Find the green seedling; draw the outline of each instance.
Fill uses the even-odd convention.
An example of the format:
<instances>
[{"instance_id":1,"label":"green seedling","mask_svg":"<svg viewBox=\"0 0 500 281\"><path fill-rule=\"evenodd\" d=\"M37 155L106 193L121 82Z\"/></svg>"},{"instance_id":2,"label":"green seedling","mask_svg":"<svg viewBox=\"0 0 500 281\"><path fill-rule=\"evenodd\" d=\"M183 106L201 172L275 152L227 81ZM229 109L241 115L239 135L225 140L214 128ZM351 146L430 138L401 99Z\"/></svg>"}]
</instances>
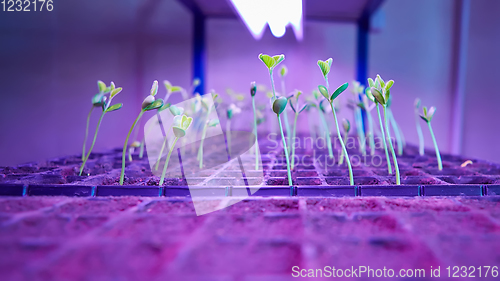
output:
<instances>
[{"instance_id":1,"label":"green seedling","mask_svg":"<svg viewBox=\"0 0 500 281\"><path fill-rule=\"evenodd\" d=\"M342 121L342 125L344 130L344 143L348 142L347 141L347 138L351 127L350 124L349 120L348 120L344 118ZM342 150L339 162L339 165L341 165L343 164L344 156L344 151Z\"/></svg>"},{"instance_id":2,"label":"green seedling","mask_svg":"<svg viewBox=\"0 0 500 281\"><path fill-rule=\"evenodd\" d=\"M148 127L146 129L142 140L140 144L140 148L139 157L141 160L143 157L145 141L146 136L149 135L150 130L154 127L155 124L154 123L150 123ZM157 124L159 124L161 126L162 123L161 122L160 112L164 110L169 108L172 105L169 103L164 103L161 107L157 109L157 111L156 115L158 119Z\"/></svg>"},{"instance_id":3,"label":"green seedling","mask_svg":"<svg viewBox=\"0 0 500 281\"><path fill-rule=\"evenodd\" d=\"M173 86L168 80L164 80L163 82L166 89L166 94L164 100L165 104L167 102L170 97L173 93L181 93L181 94L183 97L183 99L187 99L187 93L182 87L178 86Z\"/></svg>"},{"instance_id":4,"label":"green seedling","mask_svg":"<svg viewBox=\"0 0 500 281\"><path fill-rule=\"evenodd\" d=\"M220 120L216 119L210 120L210 115L215 106L215 101L214 104L209 106L209 104L202 98L200 98L201 104L203 109L207 112L206 117L206 121L204 125L203 126L200 145L198 150L197 159L199 162L199 168L202 169L203 165L203 151L204 141L208 127L214 127L218 125ZM212 96L214 101L217 99L218 95L213 92L213 96Z\"/></svg>"},{"instance_id":5,"label":"green seedling","mask_svg":"<svg viewBox=\"0 0 500 281\"><path fill-rule=\"evenodd\" d=\"M287 167L288 182L290 187L293 187L291 173L289 156L285 137L284 137L282 124L281 120L280 115L286 108L288 101L285 97L276 98L276 94L273 76L273 71L275 67L279 64L285 59L284 55L276 55L272 57L264 54L260 54L259 59L265 64L269 71L273 94L272 101L272 107L273 111L277 116L284 149L286 159Z\"/></svg>"},{"instance_id":6,"label":"green seedling","mask_svg":"<svg viewBox=\"0 0 500 281\"><path fill-rule=\"evenodd\" d=\"M241 113L241 109L234 104L231 104L228 108L226 113L227 113L226 131L227 139L227 145L229 154L230 156L232 152L231 149L231 121L234 115L234 114L238 114Z\"/></svg>"},{"instance_id":7,"label":"green seedling","mask_svg":"<svg viewBox=\"0 0 500 281\"><path fill-rule=\"evenodd\" d=\"M347 89L349 83L345 83L337 88L331 95L329 89L328 75L330 71L332 61L331 57L325 61L318 60L317 63L322 73L326 83L326 87L321 85L318 88L320 92L330 104L332 110L337 131L337 135L342 147L344 153L346 158L346 162L349 170L350 185L354 185L352 169L349 157L343 140L342 139L337 119L335 107L333 102L339 95Z\"/></svg>"},{"instance_id":8,"label":"green seedling","mask_svg":"<svg viewBox=\"0 0 500 281\"><path fill-rule=\"evenodd\" d=\"M141 106L141 110L139 114L133 123L126 137L122 153L122 166L120 178L120 185L123 185L125 172L125 159L126 151L129 139L136 125L142 116L145 112L157 109L163 106L163 100L159 99L155 100L155 96L158 91L158 81L155 80L150 91L150 95L147 96L143 101Z\"/></svg>"},{"instance_id":9,"label":"green seedling","mask_svg":"<svg viewBox=\"0 0 500 281\"><path fill-rule=\"evenodd\" d=\"M174 117L180 115L184 113L184 109L182 107L178 107L169 103L168 103L159 108L158 111L159 113L167 109L171 112ZM161 148L158 155L157 160L155 164L155 170L158 170L160 161L164 150L168 140L168 137L170 130L167 130L165 133L164 140Z\"/></svg>"},{"instance_id":10,"label":"green seedling","mask_svg":"<svg viewBox=\"0 0 500 281\"><path fill-rule=\"evenodd\" d=\"M166 159L162 173L159 183L159 186L162 186L165 178L166 172L171 155L174 148L179 138L180 138L184 137L191 124L193 119L191 117L187 117L186 115L178 115L174 117L173 123L172 130L175 136L175 138L171 146L170 147L169 152Z\"/></svg>"},{"instance_id":11,"label":"green seedling","mask_svg":"<svg viewBox=\"0 0 500 281\"><path fill-rule=\"evenodd\" d=\"M256 108L255 103L255 97L257 90L257 86L255 82L252 82L250 88L250 92L252 99L252 106L254 117L254 126L255 146L255 170L259 170L259 152L257 127L258 123L258 117Z\"/></svg>"},{"instance_id":12,"label":"green seedling","mask_svg":"<svg viewBox=\"0 0 500 281\"><path fill-rule=\"evenodd\" d=\"M438 169L441 171L443 169L442 162L440 154L435 136L431 125L431 121L435 113L436 109L435 107L430 107L429 111L428 109L427 111L427 107L423 107L423 112L424 113L419 116L427 123L434 144L436 155L436 156L438 163Z\"/></svg>"},{"instance_id":13,"label":"green seedling","mask_svg":"<svg viewBox=\"0 0 500 281\"><path fill-rule=\"evenodd\" d=\"M122 103L111 105L112 99L122 91L122 87L116 88L114 83L112 81L109 90L110 95L109 99L106 103L106 96L104 96L104 93L109 91L108 90L103 82L99 83L100 93L94 96L93 102L93 106L99 106L102 108L102 112L97 124L95 131L94 137L90 148L88 152L84 158L82 164L80 168L79 175L81 176L86 163L92 151L95 144L98 132L104 116L107 112L111 112L120 109L123 105ZM85 154L85 151L82 152Z\"/></svg>"},{"instance_id":14,"label":"green seedling","mask_svg":"<svg viewBox=\"0 0 500 281\"><path fill-rule=\"evenodd\" d=\"M92 106L88 114L86 122L86 127L85 134L82 151L82 155L81 158L83 162L85 160L86 152L86 142L87 142L89 126L91 114L94 108L97 107L102 107L102 106L106 101L106 99L105 94L109 93L111 87L107 87L104 82L100 81L97 81L99 91L92 99Z\"/></svg>"},{"instance_id":15,"label":"green seedling","mask_svg":"<svg viewBox=\"0 0 500 281\"><path fill-rule=\"evenodd\" d=\"M392 166L390 160L385 134L382 118L380 112L379 105L377 101L373 95L370 88L366 88L365 93L367 98L376 104L378 118L379 120L379 125L382 136L382 140L387 163L388 167L388 175L392 174ZM369 81L372 79L370 78L367 80Z\"/></svg>"},{"instance_id":16,"label":"green seedling","mask_svg":"<svg viewBox=\"0 0 500 281\"><path fill-rule=\"evenodd\" d=\"M419 140L419 155L422 156L424 155L424 140L422 131L419 120L420 114L419 115L419 110L421 106L421 102L419 98L416 98L414 104L415 110L414 108L415 115L416 127Z\"/></svg>"},{"instance_id":17,"label":"green seedling","mask_svg":"<svg viewBox=\"0 0 500 281\"><path fill-rule=\"evenodd\" d=\"M291 134L291 130L288 115L286 108L283 113L283 117L285 126L287 141L288 145L289 145L288 149L290 152L291 139L290 141ZM283 65L279 71L281 83L282 96L287 96L285 88L285 79L284 79L288 72L288 71L287 67ZM293 158L292 161L293 163Z\"/></svg>"},{"instance_id":18,"label":"green seedling","mask_svg":"<svg viewBox=\"0 0 500 281\"><path fill-rule=\"evenodd\" d=\"M318 108L318 112L323 128L323 132L325 133L326 137L327 146L329 155L329 158L334 158L332 144L329 128L328 126L324 115L326 111L324 107L323 102L326 100L324 99L320 101L319 102L320 96L319 92L315 90L314 92L313 90L313 97L314 101L313 101L308 104L312 107L316 107Z\"/></svg>"},{"instance_id":19,"label":"green seedling","mask_svg":"<svg viewBox=\"0 0 500 281\"><path fill-rule=\"evenodd\" d=\"M364 156L366 154L366 150L365 133L363 129L362 110L366 112L368 123L368 131L367 136L370 149L370 155L374 155L375 151L375 145L373 131L373 127L370 110L374 108L374 104L370 107L369 102L364 93L365 87L357 81L353 81L353 88L351 91L354 97L354 101L357 106L354 110L354 118L359 139L360 145L360 150Z\"/></svg>"},{"instance_id":20,"label":"green seedling","mask_svg":"<svg viewBox=\"0 0 500 281\"><path fill-rule=\"evenodd\" d=\"M295 165L295 143L296 131L298 115L308 107L308 106L309 105L305 104L301 107L299 104L299 98L303 92L299 91L295 91L297 92L289 99L290 106L294 112L294 116L293 131L291 138L291 159L292 157L291 164L291 169L294 169Z\"/></svg>"},{"instance_id":21,"label":"green seedling","mask_svg":"<svg viewBox=\"0 0 500 281\"><path fill-rule=\"evenodd\" d=\"M368 123L368 137L370 149L370 155L374 156L375 152L375 141L374 132L373 119L371 113L371 112L375 107L375 103L370 103L370 101L374 102L365 94L364 87L362 86L360 87L364 89L360 91L362 94L360 103L358 103L358 107L359 107L366 112Z\"/></svg>"},{"instance_id":22,"label":"green seedling","mask_svg":"<svg viewBox=\"0 0 500 281\"><path fill-rule=\"evenodd\" d=\"M403 150L404 146L403 135L395 119L391 109L392 99L390 95L386 108L387 108L388 119L395 134L398 152L396 153L400 156L404 155L403 154Z\"/></svg>"},{"instance_id":23,"label":"green seedling","mask_svg":"<svg viewBox=\"0 0 500 281\"><path fill-rule=\"evenodd\" d=\"M350 107L353 111L355 124L358 137L359 141L359 150L362 155L366 155L366 138L365 133L363 129L363 121L361 108L358 105L360 101L360 96L363 92L364 88L359 82L355 81L351 92L353 95L354 100L350 101L351 105Z\"/></svg>"},{"instance_id":24,"label":"green seedling","mask_svg":"<svg viewBox=\"0 0 500 281\"><path fill-rule=\"evenodd\" d=\"M386 138L390 148L392 155L395 169L396 173L396 184L400 186L400 178L399 167L397 162L397 158L392 144L388 122L387 105L389 101L390 97L390 90L394 83L393 79L385 83L384 81L378 74L375 81L369 77L368 81L370 88L370 92L373 96L377 103L377 110L380 122L381 122L381 130L383 130L379 107L380 103L383 107L384 114L385 132ZM391 174L390 165L388 164L389 170L389 174ZM388 158L387 160L388 163L390 162ZM388 157L387 153L386 155L387 159Z\"/></svg>"}]
</instances>

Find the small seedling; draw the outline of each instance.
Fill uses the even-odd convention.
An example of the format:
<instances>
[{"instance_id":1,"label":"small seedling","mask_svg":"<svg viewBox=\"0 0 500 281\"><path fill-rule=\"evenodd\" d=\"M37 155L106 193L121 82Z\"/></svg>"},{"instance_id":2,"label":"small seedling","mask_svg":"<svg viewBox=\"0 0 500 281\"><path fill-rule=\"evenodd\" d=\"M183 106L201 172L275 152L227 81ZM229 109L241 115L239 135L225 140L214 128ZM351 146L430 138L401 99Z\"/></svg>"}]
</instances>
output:
<instances>
[{"instance_id":1,"label":"small seedling","mask_svg":"<svg viewBox=\"0 0 500 281\"><path fill-rule=\"evenodd\" d=\"M321 85L318 88L320 92L330 104L332 110L337 131L337 135L342 147L344 153L346 158L346 162L349 170L350 185L354 185L352 168L348 154L343 140L342 139L337 119L335 107L333 103L336 98L343 92L347 89L349 83L345 83L337 88L331 95L329 91L328 75L330 71L332 60L330 57L328 60L324 61L318 60L317 63L322 73L326 83L326 87Z\"/></svg>"},{"instance_id":2,"label":"small seedling","mask_svg":"<svg viewBox=\"0 0 500 281\"><path fill-rule=\"evenodd\" d=\"M388 119L395 134L398 152L396 153L400 156L404 155L403 154L404 143L403 139L404 139L402 132L399 127L395 119L391 109L392 99L391 95L390 97L389 95L389 101L388 99L386 107L387 109Z\"/></svg>"},{"instance_id":3,"label":"small seedling","mask_svg":"<svg viewBox=\"0 0 500 281\"><path fill-rule=\"evenodd\" d=\"M134 153L135 148L139 148L141 145L141 143L137 141L135 141L129 146L128 153L129 151L128 156L129 161L132 161L133 160L132 155L133 151Z\"/></svg>"},{"instance_id":4,"label":"small seedling","mask_svg":"<svg viewBox=\"0 0 500 281\"><path fill-rule=\"evenodd\" d=\"M284 137L281 119L280 115L286 108L288 101L285 97L276 98L276 94L273 76L273 71L275 67L279 64L285 59L284 55L276 55L272 57L264 54L260 54L259 59L265 64L269 71L271 82L273 94L272 103L272 107L273 111L277 116L280 130L284 149L286 159L287 167L288 182L290 187L293 187L291 173L289 156L285 137Z\"/></svg>"},{"instance_id":5,"label":"small seedling","mask_svg":"<svg viewBox=\"0 0 500 281\"><path fill-rule=\"evenodd\" d=\"M182 87L178 86L173 86L168 80L164 80L163 82L166 89L166 94L164 100L165 104L167 102L170 96L174 93L178 92L182 94L184 99L187 99L187 94L185 90Z\"/></svg>"},{"instance_id":6,"label":"small seedling","mask_svg":"<svg viewBox=\"0 0 500 281\"><path fill-rule=\"evenodd\" d=\"M417 98L414 103L415 111L414 109L415 115L416 127L419 140L419 155L422 156L424 155L424 140L422 131L419 120L420 114L419 115L419 110L421 106L421 102L419 98Z\"/></svg>"},{"instance_id":7,"label":"small seedling","mask_svg":"<svg viewBox=\"0 0 500 281\"><path fill-rule=\"evenodd\" d=\"M375 103L370 104L370 100L365 94L365 87L357 81L353 81L353 88L352 92L355 93L357 98L360 97L362 102L357 103L358 107L365 111L367 117L368 123L368 141L370 149L370 155L374 156L375 152L375 144L374 135L373 120L371 115L371 111L375 108Z\"/></svg>"},{"instance_id":8,"label":"small seedling","mask_svg":"<svg viewBox=\"0 0 500 281\"><path fill-rule=\"evenodd\" d=\"M111 87L107 87L104 82L100 81L97 82L99 91L92 99L92 106L88 114L86 122L86 127L81 158L83 162L85 159L86 153L86 149L85 149L88 136L89 125L91 114L94 108L97 107L102 107L102 105L106 102L106 98L105 94L109 93Z\"/></svg>"},{"instance_id":9,"label":"small seedling","mask_svg":"<svg viewBox=\"0 0 500 281\"><path fill-rule=\"evenodd\" d=\"M210 115L215 105L215 101L214 104L209 106L209 104L202 98L200 98L201 104L203 109L207 112L205 124L204 123L202 133L200 145L198 151L197 158L199 162L199 168L202 169L203 165L203 151L204 141L206 134L207 128L210 127L214 127L218 125L220 120L216 119L210 120ZM213 92L212 91L212 96L214 101L217 99L218 95Z\"/></svg>"},{"instance_id":10,"label":"small seedling","mask_svg":"<svg viewBox=\"0 0 500 281\"><path fill-rule=\"evenodd\" d=\"M436 109L435 107L430 107L429 111L428 109L427 111L427 107L423 107L423 114L419 116L428 124L429 130L434 144L436 155L436 156L438 163L438 169L441 171L443 168L441 158L436 139L434 135L433 130L431 125L431 121L435 113Z\"/></svg>"},{"instance_id":11,"label":"small seedling","mask_svg":"<svg viewBox=\"0 0 500 281\"><path fill-rule=\"evenodd\" d=\"M104 96L104 92L107 92L107 88L105 88L105 83L99 83L100 93L94 97L93 102L93 106L97 106L100 105L102 109L102 113L98 121L95 131L94 137L90 148L87 154L84 158L82 164L80 168L79 175L81 176L86 163L92 151L96 141L97 135L105 113L115 111L123 107L122 103L111 105L112 99L122 91L122 87L116 88L114 83L112 81L109 90L110 95L109 99L106 104L106 97ZM83 153L85 154L85 150Z\"/></svg>"},{"instance_id":12,"label":"small seedling","mask_svg":"<svg viewBox=\"0 0 500 281\"><path fill-rule=\"evenodd\" d=\"M342 121L342 125L344 130L344 143L348 142L347 141L347 138L351 127L350 124L349 120L348 120L344 118ZM341 155L339 161L339 165L341 165L343 164L344 156L344 152L342 149Z\"/></svg>"},{"instance_id":13,"label":"small seedling","mask_svg":"<svg viewBox=\"0 0 500 281\"><path fill-rule=\"evenodd\" d=\"M291 148L291 169L294 169L295 165L295 143L296 131L298 115L308 107L308 106L309 105L305 104L301 107L300 108L299 102L299 98L303 92L299 91L295 91L297 92L289 99L290 106L294 112L295 114L293 126L293 132L291 137L291 141L292 143L290 144Z\"/></svg>"},{"instance_id":14,"label":"small seedling","mask_svg":"<svg viewBox=\"0 0 500 281\"><path fill-rule=\"evenodd\" d=\"M377 112L379 123L380 130L382 135L382 141L386 158L386 160L388 168L388 174L391 175L392 173L392 166L390 160L385 134L382 118L380 112L379 105L377 101L373 95L370 88L368 86L365 91L366 97L370 100L376 104ZM372 79L370 78L367 80L369 81Z\"/></svg>"},{"instance_id":15,"label":"small seedling","mask_svg":"<svg viewBox=\"0 0 500 281\"><path fill-rule=\"evenodd\" d=\"M129 139L136 125L142 116L146 111L154 110L159 108L163 106L163 100L159 99L155 100L155 96L158 91L158 81L155 80L150 91L150 95L147 96L143 101L141 106L141 110L139 114L133 123L126 137L122 153L122 166L120 178L120 185L123 185L125 172L125 161L126 151Z\"/></svg>"},{"instance_id":16,"label":"small seedling","mask_svg":"<svg viewBox=\"0 0 500 281\"><path fill-rule=\"evenodd\" d=\"M241 109L234 104L231 104L228 108L226 113L227 113L226 131L227 139L227 144L229 155L231 155L231 121L234 115L234 114L238 114L241 113Z\"/></svg>"},{"instance_id":17,"label":"small seedling","mask_svg":"<svg viewBox=\"0 0 500 281\"><path fill-rule=\"evenodd\" d=\"M259 170L259 155L258 157L259 152L257 127L258 123L258 117L256 108L255 103L255 96L257 91L257 87L255 82L252 82L250 88L250 92L252 99L252 106L254 117L254 126L255 146L255 170Z\"/></svg>"},{"instance_id":18,"label":"small seedling","mask_svg":"<svg viewBox=\"0 0 500 281\"><path fill-rule=\"evenodd\" d=\"M368 81L370 88L370 92L371 94L377 102L377 109L379 117L382 132L384 129L381 119L380 112L378 105L379 103L383 106L385 126L385 130L387 141L392 154L394 164L396 173L396 184L400 186L400 180L399 167L397 162L397 158L392 143L388 123L388 118L386 108L388 102L390 98L390 90L394 83L393 79L385 83L384 80L378 74L374 82L373 79L369 78ZM388 163L389 170L389 174L391 174L390 167ZM389 158L387 162L390 163ZM387 153L386 155L387 159L388 157Z\"/></svg>"},{"instance_id":19,"label":"small seedling","mask_svg":"<svg viewBox=\"0 0 500 281\"><path fill-rule=\"evenodd\" d=\"M186 115L178 115L174 117L172 129L175 136L175 138L169 150L162 173L159 183L159 186L162 186L164 181L165 176L169 161L173 150L179 138L184 137L191 124L193 119L191 117L187 117Z\"/></svg>"},{"instance_id":20,"label":"small seedling","mask_svg":"<svg viewBox=\"0 0 500 281\"><path fill-rule=\"evenodd\" d=\"M288 115L286 108L282 114L283 114L284 123L286 132L287 142L289 146L288 148L290 152L291 139L290 141L292 131L291 130ZM285 88L285 79L284 79L288 72L288 71L287 67L283 65L280 69L279 74L281 82L281 96L282 96L286 97L287 95ZM293 158L292 161L293 163Z\"/></svg>"},{"instance_id":21,"label":"small seedling","mask_svg":"<svg viewBox=\"0 0 500 281\"><path fill-rule=\"evenodd\" d=\"M320 101L319 102L320 95L319 97L319 92L315 90L314 92L313 90L313 101L308 104L312 107L316 107L318 108L318 112L323 128L323 130L326 136L327 148L328 148L329 158L333 158L334 157L333 152L332 143L330 135L330 131L328 126L324 115L326 110L323 105L324 99Z\"/></svg>"},{"instance_id":22,"label":"small seedling","mask_svg":"<svg viewBox=\"0 0 500 281\"><path fill-rule=\"evenodd\" d=\"M160 112L168 108L174 117L180 115L184 113L184 109L182 107L178 107L169 103L165 104L167 105L164 105L160 108L157 110ZM168 137L170 130L167 130L164 137L164 142L163 140L162 146L159 152L155 166L155 170L158 170L160 161L164 150L168 140Z\"/></svg>"},{"instance_id":23,"label":"small seedling","mask_svg":"<svg viewBox=\"0 0 500 281\"><path fill-rule=\"evenodd\" d=\"M358 105L360 101L360 96L363 92L364 88L359 82L355 81L351 92L353 95L354 100L350 101L350 107L353 111L355 124L359 142L359 150L362 155L366 155L366 138L365 133L363 129L363 120L361 108Z\"/></svg>"}]
</instances>

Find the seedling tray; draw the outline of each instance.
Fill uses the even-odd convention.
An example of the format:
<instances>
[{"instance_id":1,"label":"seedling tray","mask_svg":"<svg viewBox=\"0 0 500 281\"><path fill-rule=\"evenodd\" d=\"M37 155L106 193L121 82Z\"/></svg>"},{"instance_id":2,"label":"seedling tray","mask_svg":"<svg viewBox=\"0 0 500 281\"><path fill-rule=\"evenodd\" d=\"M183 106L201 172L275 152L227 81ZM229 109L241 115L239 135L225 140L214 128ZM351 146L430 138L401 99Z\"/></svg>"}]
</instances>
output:
<instances>
[{"instance_id":1,"label":"seedling tray","mask_svg":"<svg viewBox=\"0 0 500 281\"><path fill-rule=\"evenodd\" d=\"M121 165L121 152L119 148L102 153L92 153L85 170L86 176L77 176L81 160L79 155L57 158L42 162L25 164L14 167L0 167L0 196L80 196L84 197L109 196L190 197L193 192L198 196L313 196L317 197L390 196L408 197L421 196L487 196L500 195L500 165L485 161L468 159L458 156L442 154L444 168L439 172L433 151L426 151L425 156L419 156L416 147L409 145L405 148L404 155L398 157L402 185L395 185L395 176L387 174L387 166L383 152L378 150L374 156L362 156L357 149L348 149L353 163L354 186L349 186L348 171L345 164L341 166L328 160L328 168L324 161L329 153L324 149L300 148L296 150L297 157L302 160L292 172L293 188L289 188L286 176L286 163L281 149L265 149L275 145L263 138L259 143L262 157L262 171L255 171L246 166L244 174L232 167L204 170L201 177L191 178L188 172L181 178L167 178L163 186L158 186L159 178L152 174L146 155L142 158L134 153L132 162L127 161L125 184L121 187L118 182ZM472 160L472 164L460 167L467 160ZM249 193L250 189L259 189L253 194ZM334 155L338 156L340 152L336 149ZM207 158L214 157L208 152ZM251 157L246 154L240 157Z\"/></svg>"}]
</instances>

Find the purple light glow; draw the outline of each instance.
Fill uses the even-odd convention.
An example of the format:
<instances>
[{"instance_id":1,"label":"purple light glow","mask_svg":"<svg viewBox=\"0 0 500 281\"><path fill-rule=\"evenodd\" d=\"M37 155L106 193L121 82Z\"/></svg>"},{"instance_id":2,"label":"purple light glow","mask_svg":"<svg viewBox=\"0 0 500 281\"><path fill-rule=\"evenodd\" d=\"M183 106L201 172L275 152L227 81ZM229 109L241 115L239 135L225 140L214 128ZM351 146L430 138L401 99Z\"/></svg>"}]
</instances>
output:
<instances>
[{"instance_id":1,"label":"purple light glow","mask_svg":"<svg viewBox=\"0 0 500 281\"><path fill-rule=\"evenodd\" d=\"M302 0L256 0L252 1L240 0L231 0L231 2L246 25L256 40L260 40L265 30L266 24L268 24L273 35L278 38L282 37L285 34L287 25L291 25L294 31L297 40L301 41L303 37L303 30L302 25L303 21L302 4Z\"/></svg>"}]
</instances>

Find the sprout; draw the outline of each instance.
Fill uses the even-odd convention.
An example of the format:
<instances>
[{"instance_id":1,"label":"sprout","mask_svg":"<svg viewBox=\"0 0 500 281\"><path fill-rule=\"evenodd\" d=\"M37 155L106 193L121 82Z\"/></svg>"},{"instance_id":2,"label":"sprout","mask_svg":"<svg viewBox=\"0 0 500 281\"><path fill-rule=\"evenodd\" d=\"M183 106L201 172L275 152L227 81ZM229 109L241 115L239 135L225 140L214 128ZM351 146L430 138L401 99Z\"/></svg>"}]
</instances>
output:
<instances>
[{"instance_id":1,"label":"sprout","mask_svg":"<svg viewBox=\"0 0 500 281\"><path fill-rule=\"evenodd\" d=\"M368 125L368 137L370 149L370 155L374 156L375 152L375 145L374 134L373 121L372 117L371 112L375 107L375 103L370 104L370 101L374 103L373 96L371 96L371 98L367 95L368 87L365 92L363 86L359 86L359 87L355 89L360 93L362 94L360 103L358 103L358 106L365 111L367 115ZM355 82L358 83L359 85L359 82Z\"/></svg>"},{"instance_id":2,"label":"sprout","mask_svg":"<svg viewBox=\"0 0 500 281\"><path fill-rule=\"evenodd\" d=\"M386 105L388 117L390 123L395 133L396 141L397 143L398 155L401 156L403 155L404 142L404 138L403 134L398 125L391 110L392 98L393 97L389 96L389 100L387 101L387 105Z\"/></svg>"},{"instance_id":3,"label":"sprout","mask_svg":"<svg viewBox=\"0 0 500 281\"><path fill-rule=\"evenodd\" d=\"M283 113L283 115L285 126L286 134L287 138L287 142L289 146L288 148L290 151L291 139L291 130L288 115L286 108ZM283 65L280 70L281 89L282 89L281 95L283 96L287 96L285 89L285 82L284 78L287 74L288 73L288 69ZM292 164L292 168L293 170L293 166ZM292 161L293 163L293 158Z\"/></svg>"},{"instance_id":4,"label":"sprout","mask_svg":"<svg viewBox=\"0 0 500 281\"><path fill-rule=\"evenodd\" d=\"M339 95L347 89L349 83L345 83L340 86L331 94L329 92L328 74L332 63L332 59L330 58L325 61L318 60L318 65L323 74L326 83L326 87L321 85L318 88L320 92L330 104L333 114L336 126L337 131L337 135L340 142L345 155L347 164L349 171L350 185L354 185L352 169L349 157L340 133L340 130L338 124L335 108L333 102Z\"/></svg>"},{"instance_id":5,"label":"sprout","mask_svg":"<svg viewBox=\"0 0 500 281\"><path fill-rule=\"evenodd\" d=\"M92 151L96 141L97 135L105 113L115 111L123 107L122 103L111 105L112 99L122 91L122 87L116 88L114 83L111 81L110 87L106 87L106 86L102 81L98 81L99 93L95 95L92 101L93 105L89 114L87 118L87 125L84 143L82 157L83 162L80 168L79 175L81 175L88 159ZM85 143L87 139L88 131L89 118L93 108L98 106L102 108L102 113L98 121L95 132L93 140L90 148L88 152L85 157ZM103 94L110 93L109 99Z\"/></svg>"},{"instance_id":6,"label":"sprout","mask_svg":"<svg viewBox=\"0 0 500 281\"><path fill-rule=\"evenodd\" d=\"M354 98L352 109L354 114L354 119L357 133L359 141L359 149L362 155L366 155L366 138L365 133L363 129L363 120L362 113L361 109L365 108L359 106L359 100L362 99L360 94L363 94L364 90L364 86L357 81L353 81L353 88L350 92L353 94ZM370 147L374 154L374 145Z\"/></svg>"},{"instance_id":7,"label":"sprout","mask_svg":"<svg viewBox=\"0 0 500 281\"><path fill-rule=\"evenodd\" d=\"M179 138L184 137L191 124L193 119L190 117L185 116L187 115L176 115L173 120L173 123L172 130L175 136L175 138L171 146L170 147L169 152L167 156L163 170L159 183L160 186L163 185L164 180L169 161L170 158L173 150Z\"/></svg>"},{"instance_id":8,"label":"sprout","mask_svg":"<svg viewBox=\"0 0 500 281\"><path fill-rule=\"evenodd\" d=\"M199 162L199 168L201 169L203 166L203 147L207 129L209 127L214 127L219 124L219 120L218 119L212 120L209 119L214 106L210 105L210 107L208 103L204 98L199 97L199 100L203 109L207 112L206 116L206 121L203 127L201 139L201 142L198 150L197 159ZM214 102L218 96L219 95L212 91L213 97L212 95Z\"/></svg>"},{"instance_id":9,"label":"sprout","mask_svg":"<svg viewBox=\"0 0 500 281\"><path fill-rule=\"evenodd\" d=\"M241 109L234 104L231 104L227 110L227 121L226 126L227 144L229 155L231 155L231 135L230 130L231 120L234 115L234 114L238 114L241 113Z\"/></svg>"},{"instance_id":10,"label":"sprout","mask_svg":"<svg viewBox=\"0 0 500 281\"><path fill-rule=\"evenodd\" d=\"M129 148L128 158L130 162L131 161L133 160L132 157L132 153L134 152L135 148L137 148L141 146L141 143L137 141L133 141Z\"/></svg>"},{"instance_id":11,"label":"sprout","mask_svg":"<svg viewBox=\"0 0 500 281\"><path fill-rule=\"evenodd\" d=\"M273 71L275 67L285 59L284 55L276 55L272 57L264 54L260 54L258 59L262 60L267 67L269 71L271 82L273 94L272 101L272 106L273 110L277 115L280 130L284 149L286 159L287 167L288 182L290 187L293 187L290 165L290 163L287 146L283 131L280 115L285 109L288 101L285 97L281 97L276 100L276 95L274 82L273 77Z\"/></svg>"},{"instance_id":12,"label":"sprout","mask_svg":"<svg viewBox=\"0 0 500 281\"><path fill-rule=\"evenodd\" d=\"M291 156L292 160L291 164L291 168L294 169L295 165L295 141L296 131L297 121L298 115L308 107L307 103L300 107L298 102L299 98L302 93L301 91L296 91L296 92L289 100L290 106L294 112L295 116L293 126L293 131L291 141L292 141L291 148Z\"/></svg>"},{"instance_id":13,"label":"sprout","mask_svg":"<svg viewBox=\"0 0 500 281\"><path fill-rule=\"evenodd\" d=\"M255 82L252 82L250 88L250 92L252 99L252 106L254 117L254 126L255 146L255 170L258 170L259 168L258 153L259 155L258 136L257 132L258 118L257 113L258 113L255 106L255 97L257 90L257 86Z\"/></svg>"},{"instance_id":14,"label":"sprout","mask_svg":"<svg viewBox=\"0 0 500 281\"><path fill-rule=\"evenodd\" d=\"M374 98L377 103L377 111L380 123L383 139L384 137L384 126L382 125L382 121L378 104L380 104L383 106L385 126L385 130L387 141L392 154L393 159L396 172L396 184L400 186L400 178L399 169L395 152L392 143L389 129L388 124L387 113L386 109L390 98L390 90L395 81L391 80L386 83L384 81L378 74L374 82L373 79L369 78L368 81L370 88L369 92ZM388 166L388 170L389 174L392 174L389 157L386 149L386 155ZM384 148L388 147L384 141Z\"/></svg>"},{"instance_id":15,"label":"sprout","mask_svg":"<svg viewBox=\"0 0 500 281\"><path fill-rule=\"evenodd\" d=\"M435 113L436 109L435 107L430 107L429 111L428 109L427 111L427 107L423 107L423 112L420 116L428 125L431 136L434 144L436 155L436 156L438 163L438 169L441 171L443 168L441 158L436 139L434 135L433 130L431 125L431 121Z\"/></svg>"},{"instance_id":16,"label":"sprout","mask_svg":"<svg viewBox=\"0 0 500 281\"><path fill-rule=\"evenodd\" d=\"M415 111L415 117L417 132L419 140L419 155L422 156L424 155L424 140L422 131L419 120L420 114L419 115L419 110L421 106L421 102L419 98L416 98L414 104L415 108L414 113Z\"/></svg>"},{"instance_id":17,"label":"sprout","mask_svg":"<svg viewBox=\"0 0 500 281\"><path fill-rule=\"evenodd\" d=\"M344 130L344 143L348 142L347 141L347 138L351 127L350 124L349 120L348 120L344 118L342 121L342 125ZM339 165L343 164L344 156L344 151L342 151L339 162Z\"/></svg>"},{"instance_id":18,"label":"sprout","mask_svg":"<svg viewBox=\"0 0 500 281\"><path fill-rule=\"evenodd\" d=\"M182 94L184 100L188 98L187 95L186 91L181 87L179 86L173 86L168 80L164 80L164 85L166 89L166 96L165 94L164 102L168 102L167 101L171 95L172 94L178 92Z\"/></svg>"},{"instance_id":19,"label":"sprout","mask_svg":"<svg viewBox=\"0 0 500 281\"><path fill-rule=\"evenodd\" d=\"M326 137L327 146L329 154L329 158L333 158L333 152L332 145L329 128L327 124L325 119L324 114L326 110L323 105L324 99L319 102L318 103L319 97L319 92L317 91L313 91L313 99L314 101L309 104L310 106L318 108L318 112Z\"/></svg>"},{"instance_id":20,"label":"sprout","mask_svg":"<svg viewBox=\"0 0 500 281\"><path fill-rule=\"evenodd\" d=\"M125 166L125 156L128 143L131 134L135 127L137 123L145 112L157 109L163 106L163 100L159 99L155 100L154 96L157 94L158 88L158 81L155 80L150 91L150 95L147 96L143 101L141 106L141 110L139 114L133 123L127 135L124 145L122 153L122 166L120 178L120 185L123 185L124 180Z\"/></svg>"}]
</instances>

